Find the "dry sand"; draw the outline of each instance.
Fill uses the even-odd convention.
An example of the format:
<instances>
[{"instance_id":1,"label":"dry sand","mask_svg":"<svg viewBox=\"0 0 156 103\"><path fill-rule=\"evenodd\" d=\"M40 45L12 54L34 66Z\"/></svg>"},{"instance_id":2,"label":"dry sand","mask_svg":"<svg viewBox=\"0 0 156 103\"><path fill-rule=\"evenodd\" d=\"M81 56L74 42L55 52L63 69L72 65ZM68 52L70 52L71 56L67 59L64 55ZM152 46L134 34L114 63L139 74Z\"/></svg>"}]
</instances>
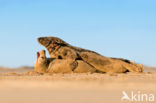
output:
<instances>
[{"instance_id":1,"label":"dry sand","mask_svg":"<svg viewBox=\"0 0 156 103\"><path fill-rule=\"evenodd\" d=\"M29 73L23 73L26 72L33 70L31 69L25 68L12 70L12 69L1 68L0 71L0 103L132 103L132 102L126 101L121 101L122 93L123 90L129 94L133 91L137 94L139 90L140 92L141 93L154 94L156 97L156 68L146 67L145 68L145 73L137 74L132 73L122 74L118 74L112 75L96 73L92 74L51 74L53 75L45 74L44 75ZM155 102L140 102L143 103L156 103L156 99ZM141 103L139 102L134 102L135 103ZM8 72L13 72L11 73Z\"/></svg>"}]
</instances>

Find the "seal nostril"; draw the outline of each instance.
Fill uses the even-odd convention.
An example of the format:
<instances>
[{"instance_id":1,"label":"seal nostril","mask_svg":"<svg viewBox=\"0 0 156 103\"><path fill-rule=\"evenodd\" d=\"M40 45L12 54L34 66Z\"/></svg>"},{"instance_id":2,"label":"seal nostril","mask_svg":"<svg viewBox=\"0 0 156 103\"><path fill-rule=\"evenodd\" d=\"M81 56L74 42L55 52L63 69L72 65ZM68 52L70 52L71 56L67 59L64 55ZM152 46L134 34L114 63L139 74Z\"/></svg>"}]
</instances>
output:
<instances>
[{"instance_id":1,"label":"seal nostril","mask_svg":"<svg viewBox=\"0 0 156 103\"><path fill-rule=\"evenodd\" d=\"M39 43L41 40L40 38L37 39Z\"/></svg>"}]
</instances>

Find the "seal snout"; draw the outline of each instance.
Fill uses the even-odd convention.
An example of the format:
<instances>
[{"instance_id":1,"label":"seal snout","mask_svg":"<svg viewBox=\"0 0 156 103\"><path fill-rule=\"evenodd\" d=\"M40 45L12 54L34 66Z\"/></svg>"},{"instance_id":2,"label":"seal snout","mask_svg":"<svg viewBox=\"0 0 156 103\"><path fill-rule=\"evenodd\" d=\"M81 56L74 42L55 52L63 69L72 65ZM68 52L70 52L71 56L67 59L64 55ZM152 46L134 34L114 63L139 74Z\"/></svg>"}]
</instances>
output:
<instances>
[{"instance_id":1,"label":"seal snout","mask_svg":"<svg viewBox=\"0 0 156 103\"><path fill-rule=\"evenodd\" d=\"M40 44L46 47L50 45L49 44L52 42L46 37L40 37L37 39Z\"/></svg>"},{"instance_id":2,"label":"seal snout","mask_svg":"<svg viewBox=\"0 0 156 103\"><path fill-rule=\"evenodd\" d=\"M37 39L39 43L42 43L43 41L43 37L40 37Z\"/></svg>"}]
</instances>

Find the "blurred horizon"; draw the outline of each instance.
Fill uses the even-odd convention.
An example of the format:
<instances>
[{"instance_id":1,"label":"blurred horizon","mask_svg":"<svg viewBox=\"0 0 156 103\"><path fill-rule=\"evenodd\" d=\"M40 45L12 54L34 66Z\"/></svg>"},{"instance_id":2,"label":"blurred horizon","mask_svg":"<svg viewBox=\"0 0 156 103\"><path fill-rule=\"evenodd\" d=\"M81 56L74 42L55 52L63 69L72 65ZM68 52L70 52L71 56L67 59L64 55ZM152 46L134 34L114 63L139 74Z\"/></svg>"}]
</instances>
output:
<instances>
[{"instance_id":1,"label":"blurred horizon","mask_svg":"<svg viewBox=\"0 0 156 103\"><path fill-rule=\"evenodd\" d=\"M7 0L0 0L0 34L1 38L0 43L1 50L0 57L0 66L5 67L12 67L31 66L35 63L36 57L36 52L45 49L37 42L37 38L43 36L54 36L59 37L67 42L72 45L92 50L97 52L105 56L112 57L123 58L131 60L137 63L141 63L145 65L150 66L156 67L156 50L155 46L156 42L156 12L155 0L146 1L148 0L109 0L110 1L102 0L81 0L77 1L67 0L27 0L15 0L11 1ZM47 51L48 58L49 56Z\"/></svg>"}]
</instances>

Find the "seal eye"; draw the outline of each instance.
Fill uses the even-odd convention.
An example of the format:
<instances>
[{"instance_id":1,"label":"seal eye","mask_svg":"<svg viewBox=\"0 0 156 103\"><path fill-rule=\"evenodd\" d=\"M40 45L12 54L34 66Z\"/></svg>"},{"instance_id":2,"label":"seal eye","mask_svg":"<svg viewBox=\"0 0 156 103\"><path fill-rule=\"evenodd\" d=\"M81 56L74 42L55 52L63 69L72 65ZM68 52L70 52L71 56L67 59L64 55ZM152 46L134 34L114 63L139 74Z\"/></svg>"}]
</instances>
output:
<instances>
[{"instance_id":1,"label":"seal eye","mask_svg":"<svg viewBox=\"0 0 156 103\"><path fill-rule=\"evenodd\" d=\"M55 47L56 47L59 45L57 44L52 45Z\"/></svg>"},{"instance_id":2,"label":"seal eye","mask_svg":"<svg viewBox=\"0 0 156 103\"><path fill-rule=\"evenodd\" d=\"M41 57L41 59L45 59L45 57Z\"/></svg>"},{"instance_id":3,"label":"seal eye","mask_svg":"<svg viewBox=\"0 0 156 103\"><path fill-rule=\"evenodd\" d=\"M58 59L62 59L62 58L59 54Z\"/></svg>"}]
</instances>

